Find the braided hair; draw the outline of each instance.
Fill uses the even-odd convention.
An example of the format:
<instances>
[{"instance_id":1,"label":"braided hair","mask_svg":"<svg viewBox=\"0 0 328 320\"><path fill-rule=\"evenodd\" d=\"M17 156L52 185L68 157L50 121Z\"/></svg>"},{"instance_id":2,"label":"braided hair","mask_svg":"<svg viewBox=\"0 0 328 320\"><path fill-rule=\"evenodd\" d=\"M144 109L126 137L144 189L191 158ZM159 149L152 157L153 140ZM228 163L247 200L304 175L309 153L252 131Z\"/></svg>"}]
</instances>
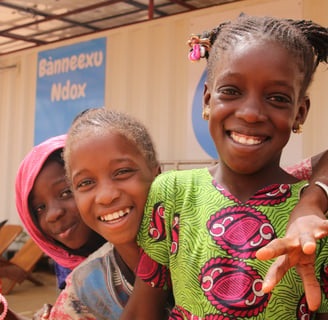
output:
<instances>
[{"instance_id":1,"label":"braided hair","mask_svg":"<svg viewBox=\"0 0 328 320\"><path fill-rule=\"evenodd\" d=\"M310 84L314 73L319 63L322 62L327 63L328 49L328 29L311 21L287 19L281 19L265 16L252 16L242 15L233 21L223 22L212 30L203 32L201 35L193 35L187 44L192 48L189 57L192 60L198 60L201 58L207 58L207 79L210 84L214 76L214 67L222 51L232 47L238 42L242 40L254 40L275 41L287 50L293 58L303 76L303 81L301 87L300 97L304 96L306 91ZM199 54L195 58L194 49L199 50Z\"/></svg>"}]
</instances>

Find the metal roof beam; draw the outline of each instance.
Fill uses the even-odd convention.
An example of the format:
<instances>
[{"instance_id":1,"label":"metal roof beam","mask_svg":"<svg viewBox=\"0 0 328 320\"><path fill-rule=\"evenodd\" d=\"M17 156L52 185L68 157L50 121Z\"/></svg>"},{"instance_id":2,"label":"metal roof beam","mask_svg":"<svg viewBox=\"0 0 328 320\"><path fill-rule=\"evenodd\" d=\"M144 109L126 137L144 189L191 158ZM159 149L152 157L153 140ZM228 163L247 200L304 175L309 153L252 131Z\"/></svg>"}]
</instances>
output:
<instances>
[{"instance_id":1,"label":"metal roof beam","mask_svg":"<svg viewBox=\"0 0 328 320\"><path fill-rule=\"evenodd\" d=\"M26 37L13 34L12 34L5 32L1 32L0 34L2 37L6 37L15 40L19 40L21 41L34 43L38 45L47 44L47 42L41 40L33 39L26 38Z\"/></svg>"},{"instance_id":2,"label":"metal roof beam","mask_svg":"<svg viewBox=\"0 0 328 320\"><path fill-rule=\"evenodd\" d=\"M153 19L154 15L154 0L149 0L148 11L148 18L149 20Z\"/></svg>"},{"instance_id":3,"label":"metal roof beam","mask_svg":"<svg viewBox=\"0 0 328 320\"><path fill-rule=\"evenodd\" d=\"M95 31L99 30L98 28L86 25L86 24L75 21L74 20L66 19L64 17L75 14L81 13L87 11L93 10L98 8L114 4L118 2L121 2L125 0L111 0L103 2L98 3L85 7L79 8L75 10L72 10L62 14L56 15L47 14L43 12L30 8L25 8L11 4L7 3L0 2L0 6L2 6L21 11L44 17L44 19L29 23L24 24L7 29L2 31L9 32L18 29L45 22L53 20L58 20L72 24L80 26L91 29Z\"/></svg>"},{"instance_id":4,"label":"metal roof beam","mask_svg":"<svg viewBox=\"0 0 328 320\"><path fill-rule=\"evenodd\" d=\"M149 5L145 5L137 1L131 0L127 0L129 1L125 1L125 2L138 8L144 10L149 10ZM156 6L154 6L154 13L158 14L160 16L167 16L167 13L156 8Z\"/></svg>"},{"instance_id":5,"label":"metal roof beam","mask_svg":"<svg viewBox=\"0 0 328 320\"><path fill-rule=\"evenodd\" d=\"M189 4L184 1L180 0L169 0L170 2L178 4L191 10L194 10L198 8L194 6Z\"/></svg>"}]
</instances>

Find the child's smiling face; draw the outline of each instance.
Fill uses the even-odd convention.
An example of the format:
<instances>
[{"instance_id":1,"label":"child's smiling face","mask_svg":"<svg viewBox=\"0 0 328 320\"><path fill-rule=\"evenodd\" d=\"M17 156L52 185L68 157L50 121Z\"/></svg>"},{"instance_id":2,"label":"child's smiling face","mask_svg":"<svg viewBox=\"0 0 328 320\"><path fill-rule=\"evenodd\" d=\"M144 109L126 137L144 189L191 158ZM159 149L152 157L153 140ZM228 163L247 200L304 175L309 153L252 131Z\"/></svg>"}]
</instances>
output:
<instances>
[{"instance_id":1,"label":"child's smiling face","mask_svg":"<svg viewBox=\"0 0 328 320\"><path fill-rule=\"evenodd\" d=\"M249 174L254 173L273 163L279 165L280 156L283 148L289 140L292 129L305 121L308 109L308 99L299 97L303 76L293 59L284 48L275 42L251 41L242 42L226 51L221 51L220 57L215 66L215 76L212 83L205 85L204 106L210 107L209 129L221 159L233 171L243 174Z\"/></svg>"},{"instance_id":2,"label":"child's smiling face","mask_svg":"<svg viewBox=\"0 0 328 320\"><path fill-rule=\"evenodd\" d=\"M49 161L44 166L37 177L29 197L29 204L32 212L36 217L41 228L44 233L54 239L62 243L69 248L74 249L78 249L87 243L93 233L91 229L82 221L71 190L66 178L64 166L55 161Z\"/></svg>"},{"instance_id":3,"label":"child's smiling face","mask_svg":"<svg viewBox=\"0 0 328 320\"><path fill-rule=\"evenodd\" d=\"M144 207L150 186L158 171L158 167L152 168L134 144L114 131L110 131L101 135L86 135L72 145L70 155L70 171L74 194L81 215L84 221L93 229L114 245L131 243L135 240L143 214Z\"/></svg>"}]
</instances>

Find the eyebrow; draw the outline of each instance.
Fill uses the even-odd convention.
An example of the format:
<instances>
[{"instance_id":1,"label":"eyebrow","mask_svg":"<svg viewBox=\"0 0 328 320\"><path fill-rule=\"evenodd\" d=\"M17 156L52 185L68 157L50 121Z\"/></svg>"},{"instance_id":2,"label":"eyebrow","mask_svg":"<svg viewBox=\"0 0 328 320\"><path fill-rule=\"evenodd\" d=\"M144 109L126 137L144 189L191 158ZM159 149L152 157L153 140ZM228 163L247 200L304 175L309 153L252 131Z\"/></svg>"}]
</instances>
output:
<instances>
[{"instance_id":1,"label":"eyebrow","mask_svg":"<svg viewBox=\"0 0 328 320\"><path fill-rule=\"evenodd\" d=\"M57 185L63 182L67 183L68 182L66 177L65 176L63 177L62 178L55 181L56 182L52 184L54 185Z\"/></svg>"},{"instance_id":2,"label":"eyebrow","mask_svg":"<svg viewBox=\"0 0 328 320\"><path fill-rule=\"evenodd\" d=\"M89 171L87 169L83 169L79 171L74 174L72 174L72 181L74 181L74 179L78 177L84 173L85 171Z\"/></svg>"},{"instance_id":3,"label":"eyebrow","mask_svg":"<svg viewBox=\"0 0 328 320\"><path fill-rule=\"evenodd\" d=\"M50 184L54 186L61 184L60 183L64 182L68 184L68 182L66 178L65 177L61 177L63 178L57 179L54 183ZM29 197L30 201L32 201L36 198L38 198L33 194L33 190L34 186L33 186L30 192Z\"/></svg>"},{"instance_id":4,"label":"eyebrow","mask_svg":"<svg viewBox=\"0 0 328 320\"><path fill-rule=\"evenodd\" d=\"M220 76L216 79L221 80L228 78L228 79L231 78L235 77L239 78L243 78L244 77L241 73L235 72L226 71L226 72L220 74ZM294 91L294 87L288 84L286 81L282 80L277 80L271 79L273 80L269 80L268 83L274 85L278 85L282 86L287 87L291 90Z\"/></svg>"},{"instance_id":5,"label":"eyebrow","mask_svg":"<svg viewBox=\"0 0 328 320\"><path fill-rule=\"evenodd\" d=\"M118 163L117 164L124 162L128 162L132 164L136 164L135 163L132 159L133 158L116 158L118 159L113 159L109 161L109 164L116 163L114 164ZM72 180L73 180L77 177L82 174L86 171L89 171L89 169L84 168L74 174L73 176L72 174Z\"/></svg>"}]
</instances>

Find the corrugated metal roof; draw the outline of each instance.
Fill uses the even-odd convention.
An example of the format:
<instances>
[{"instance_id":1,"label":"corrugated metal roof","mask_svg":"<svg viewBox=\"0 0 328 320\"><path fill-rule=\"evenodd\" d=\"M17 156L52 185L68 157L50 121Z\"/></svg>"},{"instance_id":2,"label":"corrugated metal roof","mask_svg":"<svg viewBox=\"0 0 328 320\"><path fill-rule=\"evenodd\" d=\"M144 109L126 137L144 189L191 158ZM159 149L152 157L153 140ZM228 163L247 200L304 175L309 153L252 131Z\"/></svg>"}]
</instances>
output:
<instances>
[{"instance_id":1,"label":"corrugated metal roof","mask_svg":"<svg viewBox=\"0 0 328 320\"><path fill-rule=\"evenodd\" d=\"M143 21L161 18L180 13L205 8L216 5L239 1L241 0L124 0L51 0L4 0L0 2L0 56L5 54L24 49L39 46L62 40L71 38L82 35L93 33Z\"/></svg>"}]
</instances>

